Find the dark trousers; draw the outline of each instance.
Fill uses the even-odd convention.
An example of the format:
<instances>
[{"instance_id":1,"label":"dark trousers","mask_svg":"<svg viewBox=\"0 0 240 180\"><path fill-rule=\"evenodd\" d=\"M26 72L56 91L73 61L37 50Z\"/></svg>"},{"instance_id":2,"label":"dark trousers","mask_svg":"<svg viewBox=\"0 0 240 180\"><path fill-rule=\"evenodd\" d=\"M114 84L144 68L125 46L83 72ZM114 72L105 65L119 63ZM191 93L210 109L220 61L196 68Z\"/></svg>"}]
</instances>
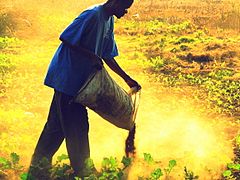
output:
<instances>
[{"instance_id":1,"label":"dark trousers","mask_svg":"<svg viewBox=\"0 0 240 180\"><path fill-rule=\"evenodd\" d=\"M43 158L47 158L51 165L52 158L55 153L58 150L65 137L67 150L71 165L75 173L79 174L84 167L84 162L90 155L88 133L89 129L88 116L86 108L80 104L72 102L71 103L72 97L62 93L55 90L49 113L48 118L43 130L39 139L33 155L30 168L41 161Z\"/></svg>"}]
</instances>

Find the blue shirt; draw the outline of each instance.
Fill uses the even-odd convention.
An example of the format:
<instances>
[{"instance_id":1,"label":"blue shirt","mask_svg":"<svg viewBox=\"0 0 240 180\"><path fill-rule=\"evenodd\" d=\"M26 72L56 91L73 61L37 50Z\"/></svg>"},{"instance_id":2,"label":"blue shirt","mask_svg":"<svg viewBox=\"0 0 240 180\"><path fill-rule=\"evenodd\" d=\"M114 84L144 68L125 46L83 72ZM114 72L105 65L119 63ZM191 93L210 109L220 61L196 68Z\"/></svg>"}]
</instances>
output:
<instances>
[{"instance_id":1,"label":"blue shirt","mask_svg":"<svg viewBox=\"0 0 240 180\"><path fill-rule=\"evenodd\" d=\"M105 59L111 59L118 55L118 50L114 39L114 35L113 31L114 27L114 21L113 16L108 17L105 13L102 5L99 5L92 8L86 10L79 15L63 32L60 36L60 39L62 42L58 48L49 66L47 74L45 79L44 84L66 94L71 96L75 96L78 91L84 83L88 77L92 70L89 60L86 56L77 50L77 47L81 47L86 49Z\"/></svg>"}]
</instances>

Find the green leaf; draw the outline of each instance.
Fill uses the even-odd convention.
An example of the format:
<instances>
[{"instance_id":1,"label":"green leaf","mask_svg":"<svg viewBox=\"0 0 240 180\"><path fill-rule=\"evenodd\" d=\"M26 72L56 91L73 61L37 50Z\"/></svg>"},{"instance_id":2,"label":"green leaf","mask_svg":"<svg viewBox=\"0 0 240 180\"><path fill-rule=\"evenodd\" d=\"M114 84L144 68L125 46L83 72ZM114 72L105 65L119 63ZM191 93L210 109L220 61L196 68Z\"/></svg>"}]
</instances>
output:
<instances>
[{"instance_id":1,"label":"green leaf","mask_svg":"<svg viewBox=\"0 0 240 180\"><path fill-rule=\"evenodd\" d=\"M111 157L109 158L104 158L102 162L102 167L104 170L115 171L118 166L118 163L116 158Z\"/></svg>"},{"instance_id":2,"label":"green leaf","mask_svg":"<svg viewBox=\"0 0 240 180\"><path fill-rule=\"evenodd\" d=\"M236 170L240 170L240 164L230 163L226 166L230 169Z\"/></svg>"},{"instance_id":3,"label":"green leaf","mask_svg":"<svg viewBox=\"0 0 240 180\"><path fill-rule=\"evenodd\" d=\"M236 170L239 170L240 172L240 164L236 164L235 168L236 166Z\"/></svg>"},{"instance_id":4,"label":"green leaf","mask_svg":"<svg viewBox=\"0 0 240 180\"><path fill-rule=\"evenodd\" d=\"M231 170L227 170L223 172L223 177L230 177L232 174Z\"/></svg>"},{"instance_id":5,"label":"green leaf","mask_svg":"<svg viewBox=\"0 0 240 180\"><path fill-rule=\"evenodd\" d=\"M164 169L167 174L168 176L172 170L175 165L176 167L176 160L170 160L167 168Z\"/></svg>"},{"instance_id":6,"label":"green leaf","mask_svg":"<svg viewBox=\"0 0 240 180\"><path fill-rule=\"evenodd\" d=\"M146 153L144 153L144 160L149 164L153 163L154 161L151 155L152 154Z\"/></svg>"},{"instance_id":7,"label":"green leaf","mask_svg":"<svg viewBox=\"0 0 240 180\"><path fill-rule=\"evenodd\" d=\"M23 180L27 180L28 178L28 173L23 173L20 175L20 179Z\"/></svg>"},{"instance_id":8,"label":"green leaf","mask_svg":"<svg viewBox=\"0 0 240 180\"><path fill-rule=\"evenodd\" d=\"M116 158L110 157L110 166L109 170L112 171L116 171L117 167L118 167L118 163Z\"/></svg>"},{"instance_id":9,"label":"green leaf","mask_svg":"<svg viewBox=\"0 0 240 180\"><path fill-rule=\"evenodd\" d=\"M120 180L121 178L121 177L125 174L121 171L120 170L117 174L117 176Z\"/></svg>"},{"instance_id":10,"label":"green leaf","mask_svg":"<svg viewBox=\"0 0 240 180\"><path fill-rule=\"evenodd\" d=\"M126 167L127 167L131 164L132 160L132 159L124 156L122 159L121 163Z\"/></svg>"},{"instance_id":11,"label":"green leaf","mask_svg":"<svg viewBox=\"0 0 240 180\"><path fill-rule=\"evenodd\" d=\"M60 163L62 160L65 160L69 158L68 155L64 154L63 154L59 156L58 155L57 159Z\"/></svg>"},{"instance_id":12,"label":"green leaf","mask_svg":"<svg viewBox=\"0 0 240 180\"><path fill-rule=\"evenodd\" d=\"M0 164L4 166L8 164L10 162L8 160L2 157L0 157Z\"/></svg>"},{"instance_id":13,"label":"green leaf","mask_svg":"<svg viewBox=\"0 0 240 180\"><path fill-rule=\"evenodd\" d=\"M94 163L92 159L90 158L86 159L85 162L86 168L90 170L94 168Z\"/></svg>"},{"instance_id":14,"label":"green leaf","mask_svg":"<svg viewBox=\"0 0 240 180\"><path fill-rule=\"evenodd\" d=\"M102 163L102 167L105 168L108 166L109 162L109 158L105 158L107 157L103 158Z\"/></svg>"},{"instance_id":15,"label":"green leaf","mask_svg":"<svg viewBox=\"0 0 240 180\"><path fill-rule=\"evenodd\" d=\"M11 162L8 160L2 157L0 157L0 166L2 169L10 169L12 166ZM1 166L2 166L3 167L1 167Z\"/></svg>"},{"instance_id":16,"label":"green leaf","mask_svg":"<svg viewBox=\"0 0 240 180\"><path fill-rule=\"evenodd\" d=\"M88 177L84 177L84 180L99 180L99 178L94 174L92 174ZM83 180L80 178L78 179L74 179L77 180Z\"/></svg>"},{"instance_id":17,"label":"green leaf","mask_svg":"<svg viewBox=\"0 0 240 180\"><path fill-rule=\"evenodd\" d=\"M169 163L169 168L172 169L175 165L176 167L176 160L170 160Z\"/></svg>"},{"instance_id":18,"label":"green leaf","mask_svg":"<svg viewBox=\"0 0 240 180\"><path fill-rule=\"evenodd\" d=\"M10 154L11 160L14 165L18 164L20 159L20 156L13 152L13 153Z\"/></svg>"},{"instance_id":19,"label":"green leaf","mask_svg":"<svg viewBox=\"0 0 240 180\"><path fill-rule=\"evenodd\" d=\"M159 179L162 175L163 177L163 174L160 168L158 168L154 170L151 174L151 178L155 180Z\"/></svg>"}]
</instances>

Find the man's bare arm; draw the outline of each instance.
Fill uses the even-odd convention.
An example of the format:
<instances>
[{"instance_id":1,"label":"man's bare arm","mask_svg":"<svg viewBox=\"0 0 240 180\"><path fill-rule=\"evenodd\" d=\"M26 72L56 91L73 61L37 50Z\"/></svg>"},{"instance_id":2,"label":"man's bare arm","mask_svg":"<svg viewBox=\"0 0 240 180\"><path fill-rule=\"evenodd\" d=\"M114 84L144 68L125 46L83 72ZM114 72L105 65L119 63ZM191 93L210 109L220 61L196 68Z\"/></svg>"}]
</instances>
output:
<instances>
[{"instance_id":1,"label":"man's bare arm","mask_svg":"<svg viewBox=\"0 0 240 180\"><path fill-rule=\"evenodd\" d=\"M140 90L141 86L139 84L128 75L126 73L118 64L114 58L112 59L104 59L105 62L110 68L112 70L122 78L123 78L123 80L127 83L129 87L135 87L135 86L139 88Z\"/></svg>"}]
</instances>

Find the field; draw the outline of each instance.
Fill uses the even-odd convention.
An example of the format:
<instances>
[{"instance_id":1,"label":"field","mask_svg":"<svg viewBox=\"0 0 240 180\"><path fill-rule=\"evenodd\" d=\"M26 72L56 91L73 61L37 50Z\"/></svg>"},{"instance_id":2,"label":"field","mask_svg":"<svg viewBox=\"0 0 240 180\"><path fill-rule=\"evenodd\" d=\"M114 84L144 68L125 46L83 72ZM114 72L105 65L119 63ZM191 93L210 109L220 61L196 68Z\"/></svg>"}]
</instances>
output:
<instances>
[{"instance_id":1,"label":"field","mask_svg":"<svg viewBox=\"0 0 240 180\"><path fill-rule=\"evenodd\" d=\"M134 4L124 18L115 20L115 38L117 42L120 56L116 58L118 62L128 74L139 82L142 87L140 105L137 116L136 147L136 155L134 159L123 158L125 142L128 132L117 128L102 119L89 109L91 157L98 171L102 173L100 179L169 179L173 180L188 179L212 180L225 179L240 179L240 173L240 35L240 3L236 0L183 0L179 1L157 0L135 0ZM54 0L44 2L39 0L1 0L0 5L0 116L0 179L25 179L32 154L47 117L53 90L43 85L43 81L50 61L60 42L58 39L59 35L81 11L91 5L103 2L99 0L81 1L71 0L62 2ZM52 179L68 179L70 171L69 161L67 155L64 143L54 157L55 166L52 171ZM123 88L128 90L127 85L117 75L110 73ZM97 179L93 174L88 179Z\"/></svg>"}]
</instances>

